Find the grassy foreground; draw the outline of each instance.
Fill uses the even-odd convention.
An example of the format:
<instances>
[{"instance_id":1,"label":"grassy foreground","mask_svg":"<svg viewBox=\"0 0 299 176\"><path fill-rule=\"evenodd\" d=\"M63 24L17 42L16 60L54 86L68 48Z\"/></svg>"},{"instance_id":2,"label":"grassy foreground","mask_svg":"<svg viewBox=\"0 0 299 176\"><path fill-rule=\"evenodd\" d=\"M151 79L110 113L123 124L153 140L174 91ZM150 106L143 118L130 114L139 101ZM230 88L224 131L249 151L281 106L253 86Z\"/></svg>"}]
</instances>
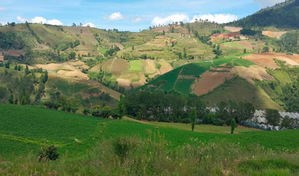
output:
<instances>
[{"instance_id":1,"label":"grassy foreground","mask_svg":"<svg viewBox=\"0 0 299 176\"><path fill-rule=\"evenodd\" d=\"M227 134L227 127L201 126L196 126L196 132L192 132L182 124L168 124L151 122L143 123L126 120L119 120L99 119L29 106L0 105L0 174L25 175L143 175L274 175L297 175L299 171L298 160L298 145L299 131L295 130L273 132L248 129L239 129L238 133L234 135ZM41 146L47 144L53 144L57 146L61 157L55 162L38 162L36 157Z\"/></svg>"}]
</instances>

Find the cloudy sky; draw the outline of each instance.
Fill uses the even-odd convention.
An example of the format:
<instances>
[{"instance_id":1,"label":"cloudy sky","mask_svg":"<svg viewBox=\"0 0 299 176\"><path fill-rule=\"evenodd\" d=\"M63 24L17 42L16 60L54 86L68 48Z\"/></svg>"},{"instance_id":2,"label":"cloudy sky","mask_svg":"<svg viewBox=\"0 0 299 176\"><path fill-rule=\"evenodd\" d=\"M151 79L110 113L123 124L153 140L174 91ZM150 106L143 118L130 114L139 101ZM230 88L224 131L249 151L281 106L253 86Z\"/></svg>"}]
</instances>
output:
<instances>
[{"instance_id":1,"label":"cloudy sky","mask_svg":"<svg viewBox=\"0 0 299 176\"><path fill-rule=\"evenodd\" d=\"M138 31L154 25L166 24L178 21L191 22L197 19L206 19L220 23L229 22L244 17L257 11L263 8L285 0L0 0L0 23L4 24L8 22L13 22L21 23L26 21L34 23L43 23L57 25L71 25L73 22L77 24L81 23L86 26L110 29L116 28L120 30Z\"/></svg>"}]
</instances>

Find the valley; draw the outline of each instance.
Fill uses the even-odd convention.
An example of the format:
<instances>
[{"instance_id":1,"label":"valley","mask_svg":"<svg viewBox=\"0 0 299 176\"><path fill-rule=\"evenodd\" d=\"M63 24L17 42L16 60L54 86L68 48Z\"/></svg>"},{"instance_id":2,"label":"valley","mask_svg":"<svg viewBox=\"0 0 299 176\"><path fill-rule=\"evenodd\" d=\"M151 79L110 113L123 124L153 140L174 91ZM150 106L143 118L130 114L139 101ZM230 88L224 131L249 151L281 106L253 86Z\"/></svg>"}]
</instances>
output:
<instances>
[{"instance_id":1,"label":"valley","mask_svg":"<svg viewBox=\"0 0 299 176\"><path fill-rule=\"evenodd\" d=\"M105 27L101 29L91 23L83 24L62 25L55 20L49 20L38 17L32 19L18 18L19 22L0 23L0 175L169 175L219 175L223 176L234 175L245 176L249 175L294 176L299 174L298 156L299 122L299 4L297 0L287 0L261 9L263 2L243 2L259 4L259 11L243 18L219 23L210 19L217 17L225 18L231 14L206 15L210 18L202 19L204 15L191 19L183 14L177 14L164 18L156 16L149 27L134 32ZM116 12L108 16L103 16L103 23L123 24L130 19L133 26L145 22L147 17L133 18ZM100 2L88 2L98 7ZM181 2L186 6L196 2ZM0 8L0 14L7 9ZM112 4L119 5L120 1ZM77 7L85 3L80 2ZM36 22L36 18L43 20Z\"/></svg>"}]
</instances>

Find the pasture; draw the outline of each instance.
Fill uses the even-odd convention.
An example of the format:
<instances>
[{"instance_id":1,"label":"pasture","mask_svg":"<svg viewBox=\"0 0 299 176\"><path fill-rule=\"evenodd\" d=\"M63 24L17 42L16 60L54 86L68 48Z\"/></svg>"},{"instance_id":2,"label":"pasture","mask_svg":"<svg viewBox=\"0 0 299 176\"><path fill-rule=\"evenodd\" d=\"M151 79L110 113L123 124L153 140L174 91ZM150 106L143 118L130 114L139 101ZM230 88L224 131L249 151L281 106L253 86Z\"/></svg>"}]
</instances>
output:
<instances>
[{"instance_id":1,"label":"pasture","mask_svg":"<svg viewBox=\"0 0 299 176\"><path fill-rule=\"evenodd\" d=\"M192 133L190 124L150 122L138 121L127 118L120 120L103 119L50 110L32 106L0 105L0 168L1 174L29 175L33 173L42 175L53 174L74 175L78 174L91 175L96 175L100 173L104 175L135 175L139 173L146 175L158 174L171 175L179 173L179 175L196 175L196 173L204 173L208 175L222 175L226 172L239 175L264 175L268 173L283 173L280 175L295 175L299 172L298 159L298 142L299 134L298 130L276 131L262 131L238 126L234 135L229 134L229 127L221 127L206 125L197 125ZM36 157L41 146L52 144L56 146L60 155L59 160L46 162L38 162ZM127 155L120 155L121 149L114 147L118 145L126 146Z\"/></svg>"}]
</instances>

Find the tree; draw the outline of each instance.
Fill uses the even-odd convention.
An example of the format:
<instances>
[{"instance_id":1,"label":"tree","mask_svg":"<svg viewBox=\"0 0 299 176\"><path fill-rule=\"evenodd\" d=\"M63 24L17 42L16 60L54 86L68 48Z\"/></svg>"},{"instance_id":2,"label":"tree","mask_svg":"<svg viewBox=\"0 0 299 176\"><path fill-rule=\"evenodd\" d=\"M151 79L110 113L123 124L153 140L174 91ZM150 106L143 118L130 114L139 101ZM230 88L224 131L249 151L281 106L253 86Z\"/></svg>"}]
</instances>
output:
<instances>
[{"instance_id":1,"label":"tree","mask_svg":"<svg viewBox=\"0 0 299 176\"><path fill-rule=\"evenodd\" d=\"M233 118L232 118L231 122L230 126L231 124L231 134L233 134L235 129L237 126L236 120Z\"/></svg>"},{"instance_id":2,"label":"tree","mask_svg":"<svg viewBox=\"0 0 299 176\"><path fill-rule=\"evenodd\" d=\"M268 122L268 124L275 126L278 126L279 125L281 116L280 115L278 111L279 110L267 109L266 110L266 118Z\"/></svg>"},{"instance_id":3,"label":"tree","mask_svg":"<svg viewBox=\"0 0 299 176\"><path fill-rule=\"evenodd\" d=\"M194 131L194 129L196 121L197 113L195 109L192 109L192 110L189 116L190 116L191 124L192 131Z\"/></svg>"},{"instance_id":4,"label":"tree","mask_svg":"<svg viewBox=\"0 0 299 176\"><path fill-rule=\"evenodd\" d=\"M30 72L28 66L29 65L26 65L25 72L25 73L27 76Z\"/></svg>"},{"instance_id":5,"label":"tree","mask_svg":"<svg viewBox=\"0 0 299 176\"><path fill-rule=\"evenodd\" d=\"M48 72L46 70L42 80L43 83L46 83L48 79Z\"/></svg>"},{"instance_id":6,"label":"tree","mask_svg":"<svg viewBox=\"0 0 299 176\"><path fill-rule=\"evenodd\" d=\"M283 128L290 129L294 129L294 125L293 124L295 123L293 119L287 116L285 116L282 121L281 126Z\"/></svg>"},{"instance_id":7,"label":"tree","mask_svg":"<svg viewBox=\"0 0 299 176\"><path fill-rule=\"evenodd\" d=\"M243 122L253 117L253 116L255 112L255 107L250 103L246 103L240 102L238 105L237 112L236 110L237 114L237 115L236 119L238 123Z\"/></svg>"},{"instance_id":8,"label":"tree","mask_svg":"<svg viewBox=\"0 0 299 176\"><path fill-rule=\"evenodd\" d=\"M76 57L76 53L74 52L72 52L70 53L68 58L70 59L68 60L74 60Z\"/></svg>"},{"instance_id":9,"label":"tree","mask_svg":"<svg viewBox=\"0 0 299 176\"><path fill-rule=\"evenodd\" d=\"M186 48L183 48L183 57L186 58L187 58L187 55Z\"/></svg>"}]
</instances>

